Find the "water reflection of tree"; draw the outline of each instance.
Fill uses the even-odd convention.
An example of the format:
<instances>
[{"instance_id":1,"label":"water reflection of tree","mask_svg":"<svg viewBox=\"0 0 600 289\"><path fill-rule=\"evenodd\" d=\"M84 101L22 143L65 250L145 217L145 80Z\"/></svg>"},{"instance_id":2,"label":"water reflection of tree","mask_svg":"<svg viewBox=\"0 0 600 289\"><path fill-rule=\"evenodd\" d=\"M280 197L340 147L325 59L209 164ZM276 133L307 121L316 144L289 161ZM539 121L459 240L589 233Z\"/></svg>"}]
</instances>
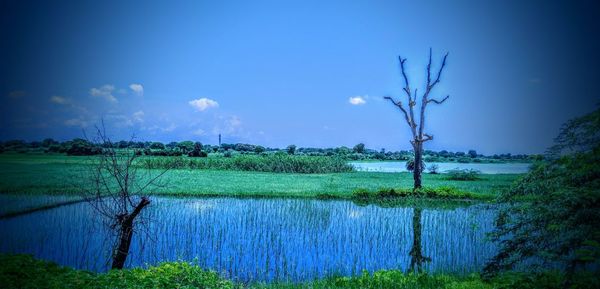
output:
<instances>
[{"instance_id":1,"label":"water reflection of tree","mask_svg":"<svg viewBox=\"0 0 600 289\"><path fill-rule=\"evenodd\" d=\"M413 243L411 249L409 253L411 260L409 270L415 272L422 272L423 263L431 261L431 258L424 256L422 250L422 226L421 222L422 214L422 208L415 207L413 212L413 224L412 222L413 230Z\"/></svg>"}]
</instances>

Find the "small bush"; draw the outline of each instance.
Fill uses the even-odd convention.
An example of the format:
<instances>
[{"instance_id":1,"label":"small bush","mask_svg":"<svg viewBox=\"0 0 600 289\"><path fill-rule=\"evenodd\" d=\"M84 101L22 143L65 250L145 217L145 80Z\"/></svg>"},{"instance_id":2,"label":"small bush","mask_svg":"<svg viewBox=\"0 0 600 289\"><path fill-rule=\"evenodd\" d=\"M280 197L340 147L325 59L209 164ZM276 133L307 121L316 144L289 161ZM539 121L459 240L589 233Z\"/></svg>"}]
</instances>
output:
<instances>
[{"instance_id":1,"label":"small bush","mask_svg":"<svg viewBox=\"0 0 600 289\"><path fill-rule=\"evenodd\" d=\"M454 169L447 172L448 179L450 180L465 181L469 181L478 180L480 175L480 171L472 169Z\"/></svg>"},{"instance_id":2,"label":"small bush","mask_svg":"<svg viewBox=\"0 0 600 289\"><path fill-rule=\"evenodd\" d=\"M415 162L414 158L412 158L407 161L405 166L407 171L412 172L415 170ZM423 172L426 166L424 162L422 160L421 162L421 172Z\"/></svg>"},{"instance_id":3,"label":"small bush","mask_svg":"<svg viewBox=\"0 0 600 289\"><path fill-rule=\"evenodd\" d=\"M429 166L428 165L428 170L430 174L439 174L439 166L437 164L433 164Z\"/></svg>"}]
</instances>

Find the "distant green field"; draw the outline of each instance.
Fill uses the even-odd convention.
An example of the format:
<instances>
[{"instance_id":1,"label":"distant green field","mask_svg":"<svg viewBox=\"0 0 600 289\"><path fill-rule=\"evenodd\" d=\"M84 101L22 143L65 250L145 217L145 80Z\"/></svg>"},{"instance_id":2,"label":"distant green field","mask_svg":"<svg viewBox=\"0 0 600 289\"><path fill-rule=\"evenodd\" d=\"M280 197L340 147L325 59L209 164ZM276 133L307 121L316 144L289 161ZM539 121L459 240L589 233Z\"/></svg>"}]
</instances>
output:
<instances>
[{"instance_id":1,"label":"distant green field","mask_svg":"<svg viewBox=\"0 0 600 289\"><path fill-rule=\"evenodd\" d=\"M412 184L412 175L407 173L350 172L346 173L309 174L267 173L263 172L176 169L168 172L163 178L168 186L149 192L153 194L203 196L307 197L311 198L321 194L328 194L339 197L350 197L353 191L360 188L370 190L376 190L382 188L410 188ZM74 194L78 192L74 185L82 182L81 173L85 168L83 164L85 157L69 157L61 155L0 154L0 193L29 194ZM424 185L429 187L450 186L470 193L492 195L508 188L520 176L515 174L485 175L481 179L473 181L448 181L447 176L424 174ZM160 170L145 170L150 173L158 173Z\"/></svg>"}]
</instances>

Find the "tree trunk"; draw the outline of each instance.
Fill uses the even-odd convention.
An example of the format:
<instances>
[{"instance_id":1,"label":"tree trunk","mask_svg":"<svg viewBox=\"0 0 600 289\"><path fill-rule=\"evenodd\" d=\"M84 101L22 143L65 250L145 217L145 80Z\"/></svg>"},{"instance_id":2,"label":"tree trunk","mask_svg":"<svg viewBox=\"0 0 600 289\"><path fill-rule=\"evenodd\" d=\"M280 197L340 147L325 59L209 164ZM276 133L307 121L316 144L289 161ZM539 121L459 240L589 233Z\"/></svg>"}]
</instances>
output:
<instances>
[{"instance_id":1,"label":"tree trunk","mask_svg":"<svg viewBox=\"0 0 600 289\"><path fill-rule=\"evenodd\" d=\"M414 184L413 189L417 189L421 188L421 174L423 170L422 165L423 162L422 157L422 150L423 146L421 141L415 141L414 148L414 167L413 174Z\"/></svg>"},{"instance_id":2,"label":"tree trunk","mask_svg":"<svg viewBox=\"0 0 600 289\"><path fill-rule=\"evenodd\" d=\"M128 219L122 223L119 235L119 244L115 250L113 258L112 269L123 269L129 250L133 233L133 222L129 220L129 217L125 217Z\"/></svg>"},{"instance_id":3,"label":"tree trunk","mask_svg":"<svg viewBox=\"0 0 600 289\"><path fill-rule=\"evenodd\" d=\"M127 215L121 216L120 224L119 237L119 243L113 255L112 269L121 269L123 268L128 255L131 242L133 234L134 220L144 207L151 202L145 197L143 197L132 213Z\"/></svg>"}]
</instances>

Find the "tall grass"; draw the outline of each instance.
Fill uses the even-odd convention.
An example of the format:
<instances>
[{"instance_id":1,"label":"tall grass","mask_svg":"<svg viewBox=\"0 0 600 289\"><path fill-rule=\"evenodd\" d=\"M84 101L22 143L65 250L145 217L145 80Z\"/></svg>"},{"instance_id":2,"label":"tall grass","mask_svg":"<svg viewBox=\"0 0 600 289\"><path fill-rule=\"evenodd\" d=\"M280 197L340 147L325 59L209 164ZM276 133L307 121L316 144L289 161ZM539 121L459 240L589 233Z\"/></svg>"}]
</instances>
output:
<instances>
[{"instance_id":1,"label":"tall grass","mask_svg":"<svg viewBox=\"0 0 600 289\"><path fill-rule=\"evenodd\" d=\"M141 163L145 168L154 169L162 169L166 168L181 169L202 169L221 170L252 171L282 173L331 173L350 172L354 168L343 159L334 157L321 157L293 156L285 154L275 154L273 155L238 155L231 157L214 157L200 158L178 157L151 157L142 159Z\"/></svg>"}]
</instances>

